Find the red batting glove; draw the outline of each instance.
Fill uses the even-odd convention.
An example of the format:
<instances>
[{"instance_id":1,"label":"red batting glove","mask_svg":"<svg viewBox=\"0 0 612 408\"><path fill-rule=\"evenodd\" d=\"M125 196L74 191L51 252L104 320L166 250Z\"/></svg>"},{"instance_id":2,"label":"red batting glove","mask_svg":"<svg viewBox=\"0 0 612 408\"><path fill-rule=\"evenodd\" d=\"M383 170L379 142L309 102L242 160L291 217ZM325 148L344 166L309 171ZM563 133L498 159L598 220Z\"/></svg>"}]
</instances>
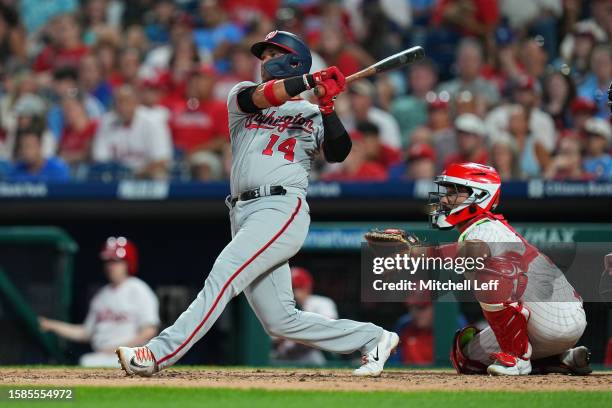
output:
<instances>
[{"instance_id":1,"label":"red batting glove","mask_svg":"<svg viewBox=\"0 0 612 408\"><path fill-rule=\"evenodd\" d=\"M318 100L319 107L322 113L326 114L330 114L334 109L334 100L337 95L344 90L344 86L340 86L334 79L328 79L317 85L324 90L323 94Z\"/></svg>"},{"instance_id":2,"label":"red batting glove","mask_svg":"<svg viewBox=\"0 0 612 408\"><path fill-rule=\"evenodd\" d=\"M345 85L345 76L336 66L332 66L326 69L313 73L313 78L316 84L318 85L329 79L333 80L343 89Z\"/></svg>"}]
</instances>

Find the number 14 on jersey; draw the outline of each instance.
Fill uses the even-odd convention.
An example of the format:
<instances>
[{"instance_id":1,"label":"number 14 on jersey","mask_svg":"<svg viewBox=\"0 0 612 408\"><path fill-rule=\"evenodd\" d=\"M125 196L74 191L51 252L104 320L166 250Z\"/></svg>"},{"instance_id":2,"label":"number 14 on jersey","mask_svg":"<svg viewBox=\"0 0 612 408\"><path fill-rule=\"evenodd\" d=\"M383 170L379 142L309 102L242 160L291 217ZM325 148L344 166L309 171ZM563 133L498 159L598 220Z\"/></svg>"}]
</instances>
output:
<instances>
[{"instance_id":1,"label":"number 14 on jersey","mask_svg":"<svg viewBox=\"0 0 612 408\"><path fill-rule=\"evenodd\" d=\"M292 137L285 140L276 146L276 150L279 152L284 153L284 159L293 162L294 160L294 151L296 144L296 138ZM280 137L280 135L272 134L268 143L266 147L262 152L263 155L272 156L274 153L274 148Z\"/></svg>"}]
</instances>

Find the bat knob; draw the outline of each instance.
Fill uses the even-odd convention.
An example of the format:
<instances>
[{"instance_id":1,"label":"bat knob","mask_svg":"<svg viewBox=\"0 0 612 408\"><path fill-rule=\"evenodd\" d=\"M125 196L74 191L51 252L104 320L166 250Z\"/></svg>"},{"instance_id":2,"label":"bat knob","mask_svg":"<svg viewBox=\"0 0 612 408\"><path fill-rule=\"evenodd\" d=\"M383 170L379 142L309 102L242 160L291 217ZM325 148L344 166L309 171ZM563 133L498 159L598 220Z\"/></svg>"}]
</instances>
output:
<instances>
[{"instance_id":1,"label":"bat knob","mask_svg":"<svg viewBox=\"0 0 612 408\"><path fill-rule=\"evenodd\" d=\"M314 92L315 96L320 97L318 98L325 96L325 94L326 92L324 87L320 85L318 85L314 88Z\"/></svg>"}]
</instances>

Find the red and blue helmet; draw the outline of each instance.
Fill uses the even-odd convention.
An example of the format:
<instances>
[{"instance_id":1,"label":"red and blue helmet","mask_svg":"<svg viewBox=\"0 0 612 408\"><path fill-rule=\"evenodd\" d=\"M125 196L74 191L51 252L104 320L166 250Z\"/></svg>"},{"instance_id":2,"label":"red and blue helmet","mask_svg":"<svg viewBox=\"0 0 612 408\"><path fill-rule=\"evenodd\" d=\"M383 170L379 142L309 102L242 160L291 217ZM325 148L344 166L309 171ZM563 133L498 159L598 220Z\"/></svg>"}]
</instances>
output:
<instances>
[{"instance_id":1,"label":"red and blue helmet","mask_svg":"<svg viewBox=\"0 0 612 408\"><path fill-rule=\"evenodd\" d=\"M271 32L261 41L254 44L251 48L251 53L261 60L265 47L274 46L286 52L284 55L271 59L264 64L264 69L268 74L274 78L286 78L295 76L299 76L309 73L312 63L312 58L310 50L304 42L297 36L289 32L276 30Z\"/></svg>"}]
</instances>

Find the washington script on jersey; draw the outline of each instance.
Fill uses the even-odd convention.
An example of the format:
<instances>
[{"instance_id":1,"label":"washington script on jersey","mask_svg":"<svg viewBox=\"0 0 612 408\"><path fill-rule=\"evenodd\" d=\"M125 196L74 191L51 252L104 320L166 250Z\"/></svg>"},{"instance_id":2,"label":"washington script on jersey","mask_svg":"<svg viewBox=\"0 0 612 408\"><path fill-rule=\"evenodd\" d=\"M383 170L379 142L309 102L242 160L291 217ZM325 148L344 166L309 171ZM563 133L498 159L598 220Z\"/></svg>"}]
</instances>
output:
<instances>
[{"instance_id":1,"label":"washington script on jersey","mask_svg":"<svg viewBox=\"0 0 612 408\"><path fill-rule=\"evenodd\" d=\"M494 279L484 282L476 280L471 280L467 279L463 281L457 282L450 280L444 281L434 280L436 279L413 281L403 279L397 282L385 282L382 280L373 280L373 289L377 291L465 291L494 291L498 289L499 283L499 279Z\"/></svg>"},{"instance_id":2,"label":"washington script on jersey","mask_svg":"<svg viewBox=\"0 0 612 408\"><path fill-rule=\"evenodd\" d=\"M294 116L290 115L276 116L276 111L273 111L267 114L257 113L249 115L245 122L245 128L250 129L264 129L273 130L275 129L279 132L283 132L288 129L293 130L300 130L310 134L313 132L314 128L313 120L305 117L300 113Z\"/></svg>"}]
</instances>

